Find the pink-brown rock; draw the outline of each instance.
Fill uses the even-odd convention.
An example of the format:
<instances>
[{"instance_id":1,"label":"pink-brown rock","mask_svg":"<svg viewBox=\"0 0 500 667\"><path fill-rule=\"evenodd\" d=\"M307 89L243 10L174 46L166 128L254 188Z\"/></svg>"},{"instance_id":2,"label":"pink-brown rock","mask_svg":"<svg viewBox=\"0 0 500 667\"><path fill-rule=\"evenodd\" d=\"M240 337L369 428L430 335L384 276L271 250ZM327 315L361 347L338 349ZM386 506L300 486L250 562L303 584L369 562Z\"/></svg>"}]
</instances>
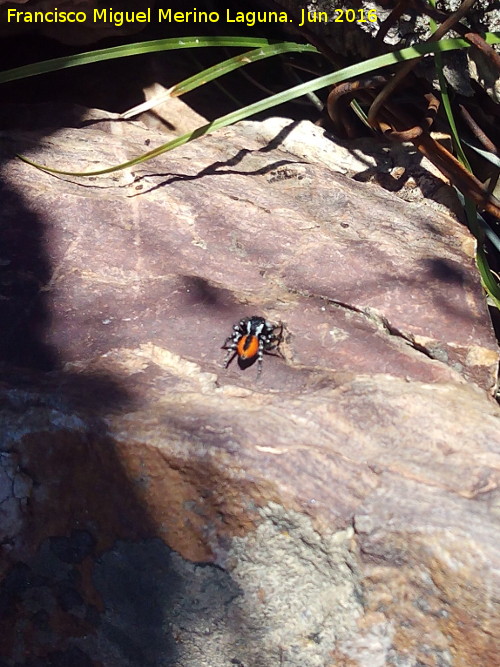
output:
<instances>
[{"instance_id":1,"label":"pink-brown rock","mask_svg":"<svg viewBox=\"0 0 500 667\"><path fill-rule=\"evenodd\" d=\"M54 178L13 159L5 161L2 221L7 277L25 289L4 288L4 312L19 314L4 321L2 359L20 366L31 348L30 370L8 368L2 385L0 493L4 549L0 601L5 603L0 630L2 656L9 667L31 656L61 664L250 666L496 665L500 632L499 529L500 410L493 400L498 354L467 233L454 219L422 204L409 204L373 185L357 183L335 171L334 144L315 127L272 120L263 125L245 122L123 173L90 179ZM99 168L137 156L150 136L142 126L105 123L63 130L43 139L29 157L58 168ZM255 366L242 370L235 361L224 371L221 346L235 321L255 313L286 324L283 358L266 356L260 380ZM10 138L26 154L32 135L21 129Z\"/></svg>"}]
</instances>

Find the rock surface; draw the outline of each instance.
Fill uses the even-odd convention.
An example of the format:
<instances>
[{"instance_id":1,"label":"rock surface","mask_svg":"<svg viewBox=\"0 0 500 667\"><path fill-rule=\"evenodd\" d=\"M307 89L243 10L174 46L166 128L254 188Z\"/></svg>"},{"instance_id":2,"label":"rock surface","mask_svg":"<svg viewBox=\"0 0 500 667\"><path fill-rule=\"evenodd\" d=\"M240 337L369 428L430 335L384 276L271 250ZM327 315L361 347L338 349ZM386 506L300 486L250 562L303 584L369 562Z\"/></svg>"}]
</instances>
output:
<instances>
[{"instance_id":1,"label":"rock surface","mask_svg":"<svg viewBox=\"0 0 500 667\"><path fill-rule=\"evenodd\" d=\"M48 176L4 154L2 225L2 380L0 504L3 549L0 590L0 654L7 667L35 664L198 667L255 666L496 665L500 632L499 477L500 462L499 409L489 396L494 390L498 353L472 257L473 243L458 222L429 206L408 203L372 184L352 181L376 161L335 145L314 126L275 119L262 124L245 122L120 174L84 179ZM42 138L42 130L10 130L7 146L57 168L101 168L142 153L152 134L139 125L92 118L83 129L61 129ZM255 367L221 369L222 343L240 317L256 313L286 324L283 358L267 356L258 381Z\"/></svg>"}]
</instances>

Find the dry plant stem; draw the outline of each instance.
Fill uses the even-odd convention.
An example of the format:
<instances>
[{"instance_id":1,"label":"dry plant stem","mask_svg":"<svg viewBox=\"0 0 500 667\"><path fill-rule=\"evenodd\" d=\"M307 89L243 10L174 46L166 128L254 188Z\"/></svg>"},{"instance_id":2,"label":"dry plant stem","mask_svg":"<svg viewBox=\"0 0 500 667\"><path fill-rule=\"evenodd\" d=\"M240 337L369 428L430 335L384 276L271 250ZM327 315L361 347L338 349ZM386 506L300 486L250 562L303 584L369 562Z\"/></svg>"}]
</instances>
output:
<instances>
[{"instance_id":1,"label":"dry plant stem","mask_svg":"<svg viewBox=\"0 0 500 667\"><path fill-rule=\"evenodd\" d=\"M435 119L440 103L436 97L430 93L425 95L428 104L427 109L427 113L423 120L422 124L418 124L408 130L400 131L393 130L390 136L401 142L413 141L423 134L424 131L429 131Z\"/></svg>"},{"instance_id":2,"label":"dry plant stem","mask_svg":"<svg viewBox=\"0 0 500 667\"><path fill-rule=\"evenodd\" d=\"M481 182L463 167L460 162L441 145L428 134L424 133L411 140L416 148L426 157L466 196L473 200L480 210L484 210L500 220L500 202L488 192ZM387 137L392 137L393 133L390 125L385 122L381 122L379 128Z\"/></svg>"},{"instance_id":3,"label":"dry plant stem","mask_svg":"<svg viewBox=\"0 0 500 667\"><path fill-rule=\"evenodd\" d=\"M422 154L430 160L465 196L470 197L479 208L488 212L495 217L500 220L500 201L489 192L478 179L474 176L443 146L431 137L427 129L408 138ZM399 127L407 127L412 124L412 120L404 110L391 103L384 107L383 112L384 119L377 123L377 129L382 132L389 138L393 138L399 141L405 140L406 130L399 130ZM429 109L433 109L433 96L428 97Z\"/></svg>"},{"instance_id":4,"label":"dry plant stem","mask_svg":"<svg viewBox=\"0 0 500 667\"><path fill-rule=\"evenodd\" d=\"M327 98L327 107L328 113L333 123L338 125L340 121L339 117L342 110L341 103L341 98L346 95L350 96L361 91L376 88L385 83L386 79L384 76L374 76L363 78L353 82L347 82L339 85L332 89ZM427 101L427 111L422 122L416 124L407 130L401 131L392 130L391 136L402 142L412 140L424 132L430 129L435 119L440 104L438 99L430 93L424 96ZM393 117L393 121L397 123L397 118Z\"/></svg>"},{"instance_id":5,"label":"dry plant stem","mask_svg":"<svg viewBox=\"0 0 500 667\"><path fill-rule=\"evenodd\" d=\"M435 165L465 196L470 197L479 208L488 212L495 217L500 220L500 201L488 192L481 182L474 176L443 146L431 137L427 130L419 135L410 139L417 149ZM381 121L377 127L389 138L394 138L398 140L401 134L397 126L408 127L413 120L400 108L391 103L384 108L384 115L389 122Z\"/></svg>"},{"instance_id":6,"label":"dry plant stem","mask_svg":"<svg viewBox=\"0 0 500 667\"><path fill-rule=\"evenodd\" d=\"M467 124L474 135L483 146L486 150L498 156L498 150L494 144L479 126L468 111L463 105L459 104L459 109L462 116L464 120Z\"/></svg>"},{"instance_id":7,"label":"dry plant stem","mask_svg":"<svg viewBox=\"0 0 500 667\"><path fill-rule=\"evenodd\" d=\"M349 105L349 101L343 98L339 98L336 110L336 116L335 121L332 120L327 108L327 111L330 118L334 124L334 127L339 136L349 139L356 139L359 135L359 128L354 119L351 109Z\"/></svg>"},{"instance_id":8,"label":"dry plant stem","mask_svg":"<svg viewBox=\"0 0 500 667\"><path fill-rule=\"evenodd\" d=\"M378 75L361 78L355 81L342 83L334 87L330 92L327 99L326 104L327 112L337 131L341 125L346 131L347 138L352 138L357 136L356 128L349 123L351 114L347 111L347 107L343 103L342 98L347 95L351 98L354 94L364 90L378 88L386 82L388 78Z\"/></svg>"},{"instance_id":9,"label":"dry plant stem","mask_svg":"<svg viewBox=\"0 0 500 667\"><path fill-rule=\"evenodd\" d=\"M368 122L372 127L376 126L376 118L382 105L406 76L410 73L420 60L420 58L404 63L393 78L389 81L385 87L377 96L373 102L368 112ZM464 0L460 8L445 21L439 27L429 38L426 42L439 41L467 12L476 0Z\"/></svg>"},{"instance_id":10,"label":"dry plant stem","mask_svg":"<svg viewBox=\"0 0 500 667\"><path fill-rule=\"evenodd\" d=\"M429 135L429 130L435 118L439 105L437 98L431 94L426 95L427 105L427 112L422 123L417 124L400 109L392 104L387 104L382 115L389 123L381 119L377 121L376 117L383 103L401 81L417 63L413 61L404 65L373 102L369 114L369 120L373 127L381 130L387 135L401 142L410 141L458 187L463 193L471 198L477 206L500 219L500 202L488 192L479 180L467 171L455 157ZM375 76L353 82L340 84L331 91L327 100L328 113L333 122L338 124L341 110L341 97L377 87L384 82L384 78ZM440 40L463 17L476 0L465 0L457 12L447 18L428 41ZM484 52L488 46L478 35L468 33L469 42ZM476 136L481 136L484 145L488 145L489 150L494 146L475 123L473 130ZM462 25L458 31L463 35L467 32ZM474 122L469 115L470 124ZM405 129L398 129L402 124Z\"/></svg>"},{"instance_id":11,"label":"dry plant stem","mask_svg":"<svg viewBox=\"0 0 500 667\"><path fill-rule=\"evenodd\" d=\"M382 120L376 121L381 108L389 96L416 65L418 61L414 60L404 64L373 101L368 113L368 121L372 127L381 129L384 133L399 141L412 141L416 147L420 151L448 177L463 193L471 198L479 208L484 209L500 220L500 202L487 191L479 180L467 171L455 157L429 135L428 131L436 115L439 103L433 95L426 95L428 106L428 112L424 120L423 126L415 125L409 129L400 130L396 129L398 125L404 124L408 128L412 121L403 112L392 105L386 105L385 117L392 117L391 126ZM458 22L471 8L476 0L464 0L459 9L445 20L427 41L438 41L454 26L474 46L486 54L500 70L500 57L482 38L473 33L466 33L464 26L458 26ZM481 133L482 140L491 143L470 116L466 119L477 136ZM333 95L329 109L333 109L337 98ZM343 94L341 89L337 94Z\"/></svg>"},{"instance_id":12,"label":"dry plant stem","mask_svg":"<svg viewBox=\"0 0 500 667\"><path fill-rule=\"evenodd\" d=\"M478 179L462 167L461 163L442 146L428 135L423 135L412 142L417 149L439 168L463 194L473 200L480 210L486 211L495 217L500 221L500 202L493 196L489 194L487 190Z\"/></svg>"},{"instance_id":13,"label":"dry plant stem","mask_svg":"<svg viewBox=\"0 0 500 667\"><path fill-rule=\"evenodd\" d=\"M378 32L374 39L373 52L374 54L378 54L383 43L383 40L389 30L399 19L405 10L412 5L412 0L401 0L393 9L389 15L381 24Z\"/></svg>"},{"instance_id":14,"label":"dry plant stem","mask_svg":"<svg viewBox=\"0 0 500 667\"><path fill-rule=\"evenodd\" d=\"M488 57L492 64L500 73L500 55L494 50L492 46L487 43L479 34L469 32L464 34L464 37L467 41L480 50Z\"/></svg>"},{"instance_id":15,"label":"dry plant stem","mask_svg":"<svg viewBox=\"0 0 500 667\"><path fill-rule=\"evenodd\" d=\"M488 44L481 36L476 33L471 33L468 28L460 23L455 23L453 26L453 30L457 32L461 37L467 40L473 45L481 50L485 53L489 54L493 62L497 63L497 68L500 57L490 44ZM444 24L448 19L447 14L426 4L416 2L415 5L420 11L436 21L436 22Z\"/></svg>"}]
</instances>

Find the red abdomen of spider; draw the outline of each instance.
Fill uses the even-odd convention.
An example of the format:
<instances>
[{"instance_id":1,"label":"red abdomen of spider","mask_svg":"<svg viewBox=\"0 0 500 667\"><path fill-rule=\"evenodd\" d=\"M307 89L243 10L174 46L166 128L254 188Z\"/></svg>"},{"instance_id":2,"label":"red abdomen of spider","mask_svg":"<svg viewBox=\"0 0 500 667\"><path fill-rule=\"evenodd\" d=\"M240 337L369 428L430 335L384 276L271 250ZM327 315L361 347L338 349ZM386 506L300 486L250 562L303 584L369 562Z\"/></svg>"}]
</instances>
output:
<instances>
[{"instance_id":1,"label":"red abdomen of spider","mask_svg":"<svg viewBox=\"0 0 500 667\"><path fill-rule=\"evenodd\" d=\"M240 338L237 344L237 353L240 359L245 360L250 359L256 356L258 352L259 348L259 342L258 338L254 335L245 335Z\"/></svg>"}]
</instances>

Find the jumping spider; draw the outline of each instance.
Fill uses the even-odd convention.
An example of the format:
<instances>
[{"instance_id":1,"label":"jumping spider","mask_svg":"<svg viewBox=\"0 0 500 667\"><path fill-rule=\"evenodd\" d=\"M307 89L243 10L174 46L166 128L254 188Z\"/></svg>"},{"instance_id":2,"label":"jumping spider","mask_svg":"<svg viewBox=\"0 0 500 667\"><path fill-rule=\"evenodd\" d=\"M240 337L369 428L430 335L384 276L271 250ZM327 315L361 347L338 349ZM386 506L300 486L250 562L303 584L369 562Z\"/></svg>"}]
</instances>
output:
<instances>
[{"instance_id":1,"label":"jumping spider","mask_svg":"<svg viewBox=\"0 0 500 667\"><path fill-rule=\"evenodd\" d=\"M228 367L233 358L237 356L240 367L244 368L252 364L258 359L258 377L262 370L262 363L264 354L271 354L275 349L280 356L279 346L283 339L283 324L274 324L258 316L244 318L233 326L233 333L227 339L222 347L228 351L224 361L224 367Z\"/></svg>"}]
</instances>

